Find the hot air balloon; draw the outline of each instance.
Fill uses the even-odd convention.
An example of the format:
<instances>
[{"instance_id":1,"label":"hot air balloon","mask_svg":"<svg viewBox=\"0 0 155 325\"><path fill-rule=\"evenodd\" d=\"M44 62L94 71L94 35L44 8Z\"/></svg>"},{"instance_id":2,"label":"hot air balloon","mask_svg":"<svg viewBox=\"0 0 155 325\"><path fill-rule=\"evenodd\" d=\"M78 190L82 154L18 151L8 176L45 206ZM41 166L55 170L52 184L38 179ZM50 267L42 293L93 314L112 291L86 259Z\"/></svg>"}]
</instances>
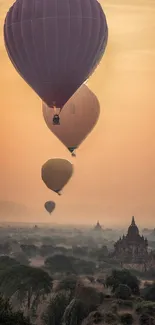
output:
<instances>
[{"instance_id":1,"label":"hot air balloon","mask_svg":"<svg viewBox=\"0 0 155 325\"><path fill-rule=\"evenodd\" d=\"M70 99L65 105L61 113L61 122L59 126L53 124L53 118L54 112L44 102L42 107L44 119L48 127L69 150L72 154L76 155L75 154L74 150L77 149L82 142L92 130L97 122L99 116L100 110L99 103L97 97L93 93L86 85L82 85L77 91Z\"/></svg>"},{"instance_id":2,"label":"hot air balloon","mask_svg":"<svg viewBox=\"0 0 155 325\"><path fill-rule=\"evenodd\" d=\"M89 77L93 72L103 56L107 44L108 36L108 28L105 15L100 4L97 0L32 0L16 0L6 15L4 26L4 36L5 46L9 57L17 71L39 96L49 107L58 108L55 114L54 123L59 124L59 113L64 105L75 92Z\"/></svg>"},{"instance_id":3,"label":"hot air balloon","mask_svg":"<svg viewBox=\"0 0 155 325\"><path fill-rule=\"evenodd\" d=\"M55 192L59 195L61 195L61 193L60 192L67 183L71 177L73 173L73 165L68 161L64 159L56 158L55 158L47 161L42 167L41 172L41 176L43 181L48 188Z\"/></svg>"},{"instance_id":4,"label":"hot air balloon","mask_svg":"<svg viewBox=\"0 0 155 325\"><path fill-rule=\"evenodd\" d=\"M50 215L52 212L55 208L55 202L51 201L46 201L48 202L45 202L44 206L45 208L49 213Z\"/></svg>"}]
</instances>

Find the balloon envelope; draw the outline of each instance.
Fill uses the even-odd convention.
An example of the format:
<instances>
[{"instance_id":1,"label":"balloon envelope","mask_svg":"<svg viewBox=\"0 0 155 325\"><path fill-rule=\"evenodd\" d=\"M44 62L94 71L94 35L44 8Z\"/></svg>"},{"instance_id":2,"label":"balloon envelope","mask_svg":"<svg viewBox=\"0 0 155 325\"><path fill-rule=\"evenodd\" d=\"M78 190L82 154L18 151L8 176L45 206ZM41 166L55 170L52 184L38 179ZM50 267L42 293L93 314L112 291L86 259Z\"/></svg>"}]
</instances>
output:
<instances>
[{"instance_id":1,"label":"balloon envelope","mask_svg":"<svg viewBox=\"0 0 155 325\"><path fill-rule=\"evenodd\" d=\"M42 107L44 119L48 127L58 138L68 149L72 152L77 148L92 130L96 123L99 117L100 111L100 106L97 97L93 93L86 85L82 85L66 104L61 112L60 117L60 125L53 125L53 118L54 114L53 110L44 103Z\"/></svg>"},{"instance_id":2,"label":"balloon envelope","mask_svg":"<svg viewBox=\"0 0 155 325\"><path fill-rule=\"evenodd\" d=\"M44 206L47 211L51 214L52 212L55 208L55 202L51 201L46 201L48 202L45 202Z\"/></svg>"},{"instance_id":3,"label":"balloon envelope","mask_svg":"<svg viewBox=\"0 0 155 325\"><path fill-rule=\"evenodd\" d=\"M62 107L86 79L91 75L103 56L106 47L108 36L108 29L105 15L100 4L97 0L17 0L7 13L4 25L4 36L5 46L10 59L18 72L48 106Z\"/></svg>"},{"instance_id":4,"label":"balloon envelope","mask_svg":"<svg viewBox=\"0 0 155 325\"><path fill-rule=\"evenodd\" d=\"M50 189L59 194L62 189L67 183L71 177L73 173L73 165L68 161L64 159L56 158L55 159L51 159L46 162L42 167L41 172L42 179L46 186Z\"/></svg>"}]
</instances>

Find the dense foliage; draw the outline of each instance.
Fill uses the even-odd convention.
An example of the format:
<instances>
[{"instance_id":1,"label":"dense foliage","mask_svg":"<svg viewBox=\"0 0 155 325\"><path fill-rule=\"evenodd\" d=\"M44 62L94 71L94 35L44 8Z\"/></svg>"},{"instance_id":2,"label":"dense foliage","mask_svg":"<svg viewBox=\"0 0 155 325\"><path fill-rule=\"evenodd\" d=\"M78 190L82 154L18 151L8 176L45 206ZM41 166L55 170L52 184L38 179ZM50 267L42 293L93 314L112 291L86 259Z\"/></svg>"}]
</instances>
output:
<instances>
[{"instance_id":1,"label":"dense foliage","mask_svg":"<svg viewBox=\"0 0 155 325\"><path fill-rule=\"evenodd\" d=\"M1 297L0 298L0 324L3 325L31 325L30 321L26 318L24 317L22 312L14 312L13 313L12 308L8 300L6 300Z\"/></svg>"}]
</instances>

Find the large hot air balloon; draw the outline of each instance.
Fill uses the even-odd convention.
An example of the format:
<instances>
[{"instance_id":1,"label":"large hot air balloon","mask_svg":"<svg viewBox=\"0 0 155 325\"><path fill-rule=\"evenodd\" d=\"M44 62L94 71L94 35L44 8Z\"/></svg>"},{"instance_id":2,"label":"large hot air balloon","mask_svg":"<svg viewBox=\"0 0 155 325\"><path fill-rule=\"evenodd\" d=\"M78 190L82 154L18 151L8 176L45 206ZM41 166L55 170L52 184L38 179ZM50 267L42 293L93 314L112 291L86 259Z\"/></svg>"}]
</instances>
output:
<instances>
[{"instance_id":1,"label":"large hot air balloon","mask_svg":"<svg viewBox=\"0 0 155 325\"><path fill-rule=\"evenodd\" d=\"M91 131L95 125L99 117L100 109L99 103L97 97L93 93L86 85L82 85L77 91L70 99L65 105L61 113L61 121L60 126L53 124L53 117L54 113L52 109L48 107L44 102L43 105L43 115L46 123L49 128L68 149L73 153L75 149L77 149L82 142L87 136Z\"/></svg>"},{"instance_id":2,"label":"large hot air balloon","mask_svg":"<svg viewBox=\"0 0 155 325\"><path fill-rule=\"evenodd\" d=\"M14 66L18 72L48 106L58 108L59 113L64 105L80 86L91 75L103 56L106 47L108 36L108 29L105 15L100 4L97 0L17 0L7 13L4 25L4 39L7 52ZM57 124L57 115L55 121Z\"/></svg>"},{"instance_id":3,"label":"large hot air balloon","mask_svg":"<svg viewBox=\"0 0 155 325\"><path fill-rule=\"evenodd\" d=\"M55 202L51 201L46 201L48 202L45 202L44 206L47 211L51 214L52 212L55 208Z\"/></svg>"},{"instance_id":4,"label":"large hot air balloon","mask_svg":"<svg viewBox=\"0 0 155 325\"><path fill-rule=\"evenodd\" d=\"M41 172L41 176L43 181L47 187L55 192L60 195L61 195L60 192L62 189L67 183L71 177L73 173L73 165L68 161L64 159L56 158L55 158L47 161L42 167Z\"/></svg>"}]
</instances>

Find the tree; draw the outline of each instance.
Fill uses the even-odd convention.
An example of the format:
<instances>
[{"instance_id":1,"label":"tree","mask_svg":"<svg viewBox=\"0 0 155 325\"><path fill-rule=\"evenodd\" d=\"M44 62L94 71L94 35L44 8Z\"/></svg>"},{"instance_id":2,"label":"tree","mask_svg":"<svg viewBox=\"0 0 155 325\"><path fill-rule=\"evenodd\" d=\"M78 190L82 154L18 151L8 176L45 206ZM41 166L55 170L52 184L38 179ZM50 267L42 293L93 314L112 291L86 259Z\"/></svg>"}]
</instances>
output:
<instances>
[{"instance_id":1,"label":"tree","mask_svg":"<svg viewBox=\"0 0 155 325\"><path fill-rule=\"evenodd\" d=\"M54 295L50 301L49 305L47 306L46 310L43 314L42 319L45 325L60 325L61 323L62 318L66 308L70 301L69 295L64 291L61 291L61 292L54 294Z\"/></svg>"},{"instance_id":2,"label":"tree","mask_svg":"<svg viewBox=\"0 0 155 325\"><path fill-rule=\"evenodd\" d=\"M88 254L88 248L86 247L73 246L72 249L73 255L82 256L87 256Z\"/></svg>"},{"instance_id":3,"label":"tree","mask_svg":"<svg viewBox=\"0 0 155 325\"><path fill-rule=\"evenodd\" d=\"M40 255L44 257L47 256L51 256L55 251L54 247L51 245L42 245L40 248Z\"/></svg>"},{"instance_id":4,"label":"tree","mask_svg":"<svg viewBox=\"0 0 155 325\"><path fill-rule=\"evenodd\" d=\"M29 258L34 257L36 256L39 250L38 247L32 244L28 245L21 244L20 246L24 254L25 253Z\"/></svg>"},{"instance_id":5,"label":"tree","mask_svg":"<svg viewBox=\"0 0 155 325\"><path fill-rule=\"evenodd\" d=\"M79 285L78 287L77 285L75 296L77 298L84 302L87 306L90 312L96 309L100 304L101 297L99 292L93 287L81 285Z\"/></svg>"},{"instance_id":6,"label":"tree","mask_svg":"<svg viewBox=\"0 0 155 325\"><path fill-rule=\"evenodd\" d=\"M151 284L153 285L149 285L143 289L142 294L145 300L150 301L154 301L155 303L155 283Z\"/></svg>"},{"instance_id":7,"label":"tree","mask_svg":"<svg viewBox=\"0 0 155 325\"><path fill-rule=\"evenodd\" d=\"M107 246L104 245L96 251L96 253L95 257L96 257L98 261L103 261L105 257L107 257L109 253L108 250Z\"/></svg>"},{"instance_id":8,"label":"tree","mask_svg":"<svg viewBox=\"0 0 155 325\"><path fill-rule=\"evenodd\" d=\"M140 315L139 320L139 324L142 325L155 325L155 321L154 317L153 317L146 313L142 313L144 314Z\"/></svg>"},{"instance_id":9,"label":"tree","mask_svg":"<svg viewBox=\"0 0 155 325\"><path fill-rule=\"evenodd\" d=\"M14 254L14 259L15 257L16 261L23 265L29 265L30 263L30 262L26 256L23 252L19 253Z\"/></svg>"},{"instance_id":10,"label":"tree","mask_svg":"<svg viewBox=\"0 0 155 325\"><path fill-rule=\"evenodd\" d=\"M50 276L44 271L38 268L34 268L29 266L20 265L9 268L5 271L0 273L0 291L5 297L10 298L16 296L21 305L25 305L24 306L27 312L29 318L34 310L36 310L37 306L42 299L51 292L52 286L52 280Z\"/></svg>"},{"instance_id":11,"label":"tree","mask_svg":"<svg viewBox=\"0 0 155 325\"><path fill-rule=\"evenodd\" d=\"M70 296L74 297L77 286L80 282L76 276L72 275L73 276L68 276L63 278L57 285L55 289L55 291L59 291L63 290L68 291L70 292Z\"/></svg>"},{"instance_id":12,"label":"tree","mask_svg":"<svg viewBox=\"0 0 155 325\"><path fill-rule=\"evenodd\" d=\"M105 313L104 316L105 324L118 324L118 316L115 314L109 311Z\"/></svg>"},{"instance_id":13,"label":"tree","mask_svg":"<svg viewBox=\"0 0 155 325\"><path fill-rule=\"evenodd\" d=\"M68 273L66 272L72 273L76 273L74 268L73 266L73 262L74 258L73 257L69 257L61 254L57 255L55 255L46 259L45 262L45 266L53 273Z\"/></svg>"},{"instance_id":14,"label":"tree","mask_svg":"<svg viewBox=\"0 0 155 325\"><path fill-rule=\"evenodd\" d=\"M91 261L87 261L76 258L76 259L73 260L73 266L77 273L78 274L85 274L87 275L92 274L90 275L94 274L94 272L96 268L96 267L95 263Z\"/></svg>"},{"instance_id":15,"label":"tree","mask_svg":"<svg viewBox=\"0 0 155 325\"><path fill-rule=\"evenodd\" d=\"M126 313L128 312L124 313L120 315L118 316L120 316L120 320L123 325L132 325L134 321L133 317L131 313Z\"/></svg>"},{"instance_id":16,"label":"tree","mask_svg":"<svg viewBox=\"0 0 155 325\"><path fill-rule=\"evenodd\" d=\"M14 266L18 266L19 264L19 262L15 259L8 256L0 256L0 271L6 270L6 269Z\"/></svg>"},{"instance_id":17,"label":"tree","mask_svg":"<svg viewBox=\"0 0 155 325\"><path fill-rule=\"evenodd\" d=\"M146 314L150 314L149 315L154 317L155 315L155 303L150 301L143 301L139 303L138 303L136 307L136 311L138 314L142 314L142 313Z\"/></svg>"},{"instance_id":18,"label":"tree","mask_svg":"<svg viewBox=\"0 0 155 325\"><path fill-rule=\"evenodd\" d=\"M0 254L6 254L6 255L11 253L11 247L9 242L5 242L2 244L0 244Z\"/></svg>"},{"instance_id":19,"label":"tree","mask_svg":"<svg viewBox=\"0 0 155 325\"><path fill-rule=\"evenodd\" d=\"M116 288L115 293L116 297L120 299L127 300L131 297L131 291L130 287L126 286L128 285L122 284L118 284L120 285Z\"/></svg>"},{"instance_id":20,"label":"tree","mask_svg":"<svg viewBox=\"0 0 155 325\"><path fill-rule=\"evenodd\" d=\"M112 270L112 274L106 278L106 286L112 288L112 292L115 292L119 285L122 284L127 285L131 290L133 295L139 295L139 281L136 276L132 275L128 270Z\"/></svg>"},{"instance_id":21,"label":"tree","mask_svg":"<svg viewBox=\"0 0 155 325\"><path fill-rule=\"evenodd\" d=\"M0 324L3 325L31 325L30 321L26 318L24 317L22 312L14 312L13 313L12 308L8 300L6 300L1 297L0 298Z\"/></svg>"},{"instance_id":22,"label":"tree","mask_svg":"<svg viewBox=\"0 0 155 325\"><path fill-rule=\"evenodd\" d=\"M66 325L81 325L82 320L88 315L88 311L84 303L78 299L73 299L67 307L63 316L63 324Z\"/></svg>"}]
</instances>

